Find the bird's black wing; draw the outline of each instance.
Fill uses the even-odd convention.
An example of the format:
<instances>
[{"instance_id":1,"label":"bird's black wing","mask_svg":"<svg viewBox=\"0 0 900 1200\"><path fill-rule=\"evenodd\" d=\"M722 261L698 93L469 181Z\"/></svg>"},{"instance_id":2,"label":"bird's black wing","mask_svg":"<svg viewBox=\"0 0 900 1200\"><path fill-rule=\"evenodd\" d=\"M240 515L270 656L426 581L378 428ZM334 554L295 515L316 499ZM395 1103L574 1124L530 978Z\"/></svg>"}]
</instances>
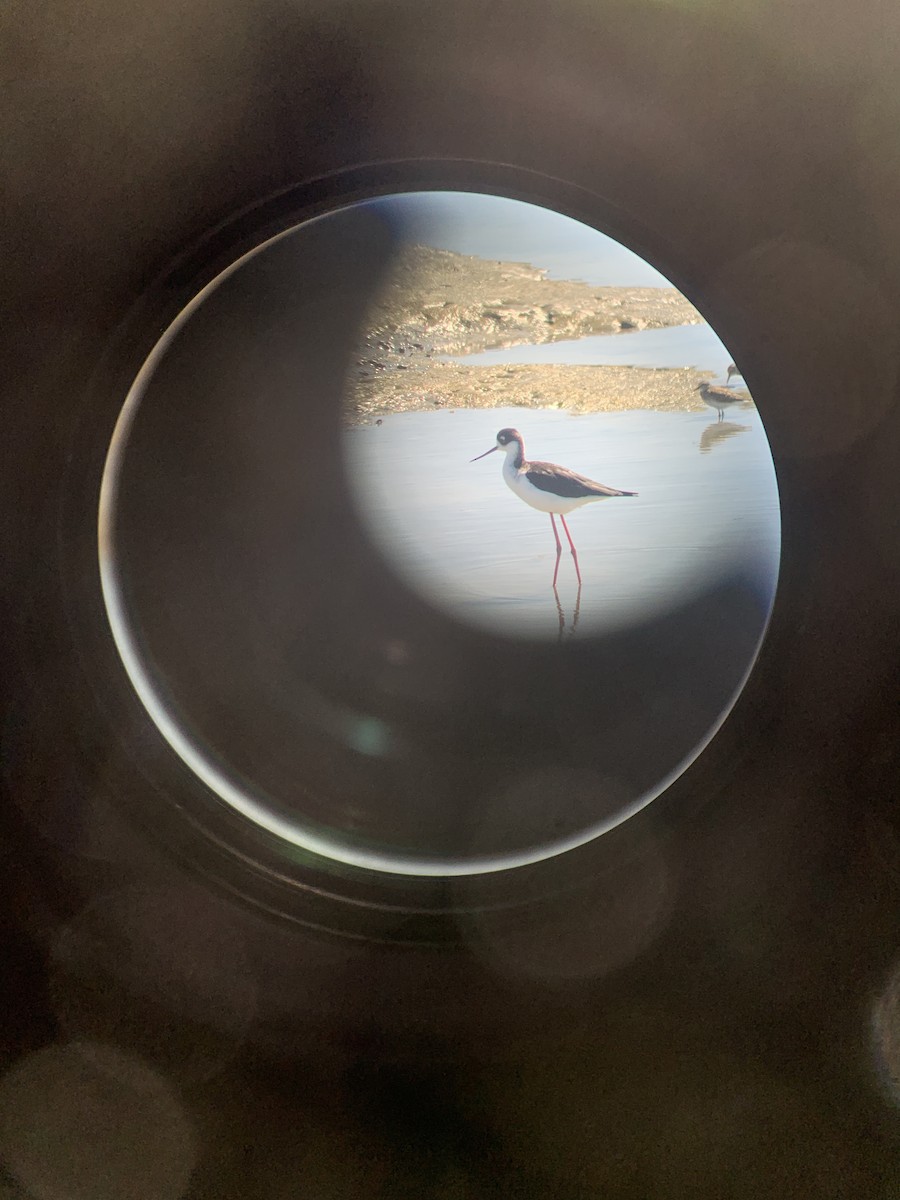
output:
<instances>
[{"instance_id":1,"label":"bird's black wing","mask_svg":"<svg viewBox=\"0 0 900 1200\"><path fill-rule=\"evenodd\" d=\"M590 496L605 497L632 496L638 494L605 486L569 470L550 463L536 461L529 462L525 472L526 478L538 489L554 493L565 498L581 498Z\"/></svg>"}]
</instances>

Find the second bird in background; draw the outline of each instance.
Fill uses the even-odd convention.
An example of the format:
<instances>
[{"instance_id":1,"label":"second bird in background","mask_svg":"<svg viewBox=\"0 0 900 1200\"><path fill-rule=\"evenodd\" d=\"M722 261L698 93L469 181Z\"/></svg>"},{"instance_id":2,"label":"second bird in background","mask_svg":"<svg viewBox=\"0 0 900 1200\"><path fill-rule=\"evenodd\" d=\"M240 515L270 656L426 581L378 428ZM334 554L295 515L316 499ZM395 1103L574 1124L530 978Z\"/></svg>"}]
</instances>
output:
<instances>
[{"instance_id":1,"label":"second bird in background","mask_svg":"<svg viewBox=\"0 0 900 1200\"><path fill-rule=\"evenodd\" d=\"M726 412L744 403L745 397L738 391L734 391L727 387L714 386L704 381L694 389L700 392L701 397L707 405L717 410L719 415L718 419L722 420Z\"/></svg>"}]
</instances>

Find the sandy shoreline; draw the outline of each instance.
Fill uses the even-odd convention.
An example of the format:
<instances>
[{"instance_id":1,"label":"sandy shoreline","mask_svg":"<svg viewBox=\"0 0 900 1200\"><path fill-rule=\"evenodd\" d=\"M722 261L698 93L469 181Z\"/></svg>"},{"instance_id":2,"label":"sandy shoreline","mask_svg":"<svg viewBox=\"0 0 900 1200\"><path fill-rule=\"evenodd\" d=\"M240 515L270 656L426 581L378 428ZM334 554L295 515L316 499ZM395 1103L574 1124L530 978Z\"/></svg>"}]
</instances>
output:
<instances>
[{"instance_id":1,"label":"sandy shoreline","mask_svg":"<svg viewBox=\"0 0 900 1200\"><path fill-rule=\"evenodd\" d=\"M345 417L348 424L368 423L391 413L441 409L513 407L564 409L578 413L649 409L659 411L701 411L706 408L694 389L711 374L686 368L546 364L479 366L440 361L440 355L466 356L489 348L544 343L612 333L628 337L629 331L703 323L703 318L675 288L593 287L581 282L549 280L544 271L529 264L485 260L424 246L407 246L399 256L387 280L371 303L366 328L347 375ZM750 402L746 390L734 389Z\"/></svg>"},{"instance_id":2,"label":"sandy shoreline","mask_svg":"<svg viewBox=\"0 0 900 1200\"><path fill-rule=\"evenodd\" d=\"M375 378L348 380L347 415L349 423L368 423L389 413L462 408L494 408L508 406L563 409L577 414L645 409L657 411L709 411L694 389L710 375L690 368L644 368L625 366L570 366L557 364L480 367L450 363L433 363L387 372ZM735 393L750 402L746 389L734 388Z\"/></svg>"}]
</instances>

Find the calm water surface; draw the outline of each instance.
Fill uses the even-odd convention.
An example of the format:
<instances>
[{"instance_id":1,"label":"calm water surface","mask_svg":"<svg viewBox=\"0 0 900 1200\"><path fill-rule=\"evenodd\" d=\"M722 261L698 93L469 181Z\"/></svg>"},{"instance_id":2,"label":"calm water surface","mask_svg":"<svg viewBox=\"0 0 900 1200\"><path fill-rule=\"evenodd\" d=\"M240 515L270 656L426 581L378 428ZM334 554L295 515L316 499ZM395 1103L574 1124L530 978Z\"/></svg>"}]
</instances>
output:
<instances>
[{"instance_id":1,"label":"calm water surface","mask_svg":"<svg viewBox=\"0 0 900 1200\"><path fill-rule=\"evenodd\" d=\"M700 370L713 371L724 381L727 367L733 358L707 323L595 336L574 340L490 350L477 354L459 357L451 360L470 365L529 364L628 365L646 367L694 367Z\"/></svg>"},{"instance_id":2,"label":"calm water surface","mask_svg":"<svg viewBox=\"0 0 900 1200\"><path fill-rule=\"evenodd\" d=\"M534 411L517 408L400 414L385 417L381 426L356 427L347 434L346 451L357 502L374 539L389 562L418 591L461 620L509 637L558 638L561 618L565 636L593 635L655 618L715 586L718 579L738 577L752 594L761 637L774 596L779 561L780 515L772 458L758 412L749 404L720 424L705 413L634 412L574 416L558 411ZM549 518L525 505L505 486L500 453L473 464L468 460L492 446L498 429L508 424L521 429L529 457L557 462L606 484L640 493L635 498L614 498L579 509L567 518L579 555L583 584L579 590L571 555L564 550L556 595L552 587L556 550Z\"/></svg>"}]
</instances>

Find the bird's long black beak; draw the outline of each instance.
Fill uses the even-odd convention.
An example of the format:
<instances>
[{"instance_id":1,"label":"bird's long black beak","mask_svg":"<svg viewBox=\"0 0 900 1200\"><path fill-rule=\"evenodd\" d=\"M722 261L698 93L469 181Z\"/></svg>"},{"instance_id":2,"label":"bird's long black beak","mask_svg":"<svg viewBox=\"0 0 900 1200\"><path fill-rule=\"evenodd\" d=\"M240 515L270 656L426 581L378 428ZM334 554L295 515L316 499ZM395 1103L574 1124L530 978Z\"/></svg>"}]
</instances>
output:
<instances>
[{"instance_id":1,"label":"bird's long black beak","mask_svg":"<svg viewBox=\"0 0 900 1200\"><path fill-rule=\"evenodd\" d=\"M499 446L495 445L490 449L483 454L475 457L470 462L478 461L478 460L499 449Z\"/></svg>"}]
</instances>

